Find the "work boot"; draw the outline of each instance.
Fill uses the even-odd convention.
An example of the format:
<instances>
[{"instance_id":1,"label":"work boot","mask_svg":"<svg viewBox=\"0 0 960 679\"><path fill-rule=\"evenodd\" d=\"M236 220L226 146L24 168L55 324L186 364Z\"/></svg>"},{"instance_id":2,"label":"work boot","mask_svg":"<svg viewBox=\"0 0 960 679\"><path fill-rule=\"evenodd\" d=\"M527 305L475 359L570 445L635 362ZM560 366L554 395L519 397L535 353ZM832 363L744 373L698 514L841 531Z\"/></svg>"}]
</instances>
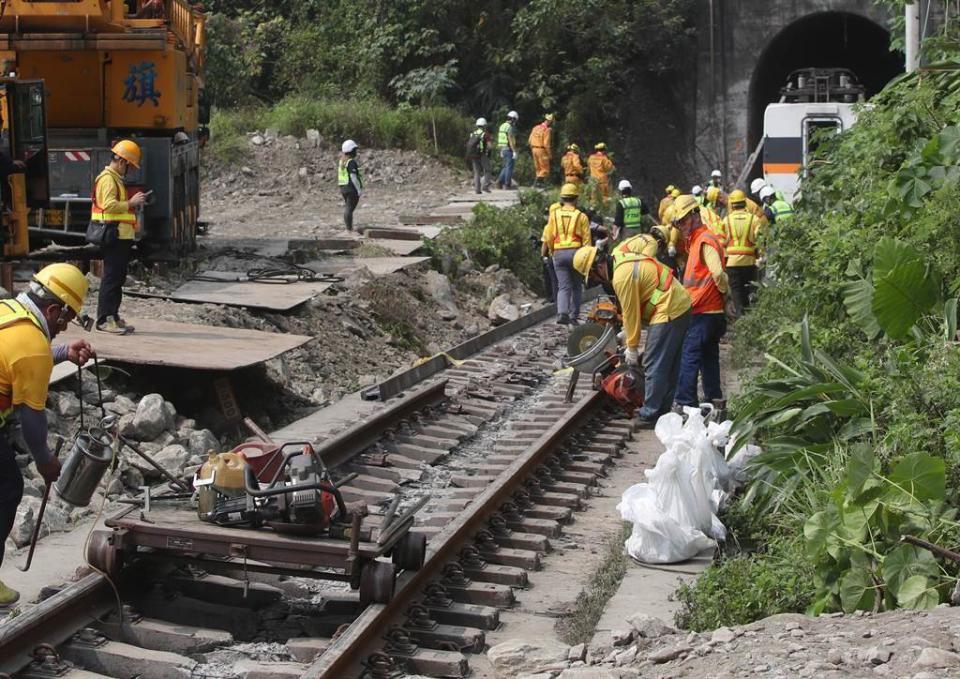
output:
<instances>
[{"instance_id":1,"label":"work boot","mask_svg":"<svg viewBox=\"0 0 960 679\"><path fill-rule=\"evenodd\" d=\"M9 587L2 582L0 582L0 607L7 607L13 605L19 600L20 596L19 592Z\"/></svg>"},{"instance_id":2,"label":"work boot","mask_svg":"<svg viewBox=\"0 0 960 679\"><path fill-rule=\"evenodd\" d=\"M638 415L636 418L636 425L637 429L644 430L651 430L655 428L656 424L656 419L649 419Z\"/></svg>"},{"instance_id":3,"label":"work boot","mask_svg":"<svg viewBox=\"0 0 960 679\"><path fill-rule=\"evenodd\" d=\"M566 325L570 324L570 319L569 314L563 313L558 316L557 320L557 324Z\"/></svg>"},{"instance_id":4,"label":"work boot","mask_svg":"<svg viewBox=\"0 0 960 679\"><path fill-rule=\"evenodd\" d=\"M498 190L502 190L504 187L503 183L499 180L498 179L496 183L496 187Z\"/></svg>"},{"instance_id":5,"label":"work boot","mask_svg":"<svg viewBox=\"0 0 960 679\"><path fill-rule=\"evenodd\" d=\"M103 321L97 323L95 328L99 331L120 335L126 335L133 332L134 328L125 324L119 317L111 317Z\"/></svg>"}]
</instances>

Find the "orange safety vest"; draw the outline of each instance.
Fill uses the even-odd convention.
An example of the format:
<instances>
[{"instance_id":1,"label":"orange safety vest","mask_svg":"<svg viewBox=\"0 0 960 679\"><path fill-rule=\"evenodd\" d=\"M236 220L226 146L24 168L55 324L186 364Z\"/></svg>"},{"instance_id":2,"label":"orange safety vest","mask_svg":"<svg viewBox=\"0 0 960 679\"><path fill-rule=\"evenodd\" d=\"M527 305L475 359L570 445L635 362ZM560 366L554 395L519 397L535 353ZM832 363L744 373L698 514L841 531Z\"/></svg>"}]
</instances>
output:
<instances>
[{"instance_id":1,"label":"orange safety vest","mask_svg":"<svg viewBox=\"0 0 960 679\"><path fill-rule=\"evenodd\" d=\"M580 248L583 244L582 239L576 228L581 219L586 219L586 215L575 208L571 211L561 207L551 213L551 217L554 221L555 230L554 239L553 250L563 249Z\"/></svg>"},{"instance_id":2,"label":"orange safety vest","mask_svg":"<svg viewBox=\"0 0 960 679\"><path fill-rule=\"evenodd\" d=\"M706 245L714 249L718 253L721 263L725 262L724 249L719 239L703 225L691 236L688 257L684 272L683 285L691 297L692 305L692 313L696 314L720 311L724 310L724 299L708 267L702 258L702 246Z\"/></svg>"},{"instance_id":3,"label":"orange safety vest","mask_svg":"<svg viewBox=\"0 0 960 679\"><path fill-rule=\"evenodd\" d=\"M103 208L97 204L96 188L100 181L106 178L114 182L117 187L118 193L118 201L127 202L127 193L124 183L116 178L113 173L105 169L97 176L92 193L92 200L91 221L104 222L127 223L133 225L137 223L137 216L131 212L113 213L104 212Z\"/></svg>"},{"instance_id":4,"label":"orange safety vest","mask_svg":"<svg viewBox=\"0 0 960 679\"><path fill-rule=\"evenodd\" d=\"M744 210L738 210L728 214L725 223L725 233L727 240L726 255L739 255L756 256L756 245L751 238L751 232L755 215Z\"/></svg>"},{"instance_id":5,"label":"orange safety vest","mask_svg":"<svg viewBox=\"0 0 960 679\"><path fill-rule=\"evenodd\" d=\"M532 128L528 141L531 148L546 148L547 144L546 141L549 135L549 127L544 123L540 123Z\"/></svg>"}]
</instances>

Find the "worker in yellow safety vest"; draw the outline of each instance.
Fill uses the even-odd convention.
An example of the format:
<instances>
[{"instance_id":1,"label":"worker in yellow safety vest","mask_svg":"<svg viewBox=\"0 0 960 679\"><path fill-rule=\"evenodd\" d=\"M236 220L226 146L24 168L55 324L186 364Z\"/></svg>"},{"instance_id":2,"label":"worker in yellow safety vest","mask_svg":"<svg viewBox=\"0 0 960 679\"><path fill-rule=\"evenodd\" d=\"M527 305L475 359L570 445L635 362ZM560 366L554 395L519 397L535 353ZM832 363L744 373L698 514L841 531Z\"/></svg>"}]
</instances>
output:
<instances>
[{"instance_id":1,"label":"worker in yellow safety vest","mask_svg":"<svg viewBox=\"0 0 960 679\"><path fill-rule=\"evenodd\" d=\"M639 368L639 350L642 326L648 327L643 353L643 368L645 380L644 403L638 413L638 426L652 429L658 417L671 409L678 378L684 337L691 318L691 299L672 270L648 254L650 248L641 235L614 246L610 256L598 255L598 247L584 247L578 250L574 258L574 269L586 279L595 278L600 282L611 281L623 314L624 344L624 360L629 367Z\"/></svg>"},{"instance_id":2,"label":"worker in yellow safety vest","mask_svg":"<svg viewBox=\"0 0 960 679\"><path fill-rule=\"evenodd\" d=\"M742 190L736 189L729 196L730 211L723 221L725 237L726 269L729 280L730 291L738 316L750 306L750 298L755 288L758 277L757 260L762 253L758 243L763 231L764 223L746 208L747 197Z\"/></svg>"},{"instance_id":3,"label":"worker in yellow safety vest","mask_svg":"<svg viewBox=\"0 0 960 679\"><path fill-rule=\"evenodd\" d=\"M103 237L96 244L100 246L103 263L103 270L98 298L96 329L100 331L123 335L133 332L134 327L126 323L119 314L123 291L138 224L136 210L145 203L152 191L140 191L129 197L125 181L130 168L140 169L141 150L138 144L130 140L121 140L112 147L112 160L96 178L92 197L91 226L100 224Z\"/></svg>"},{"instance_id":4,"label":"worker in yellow safety vest","mask_svg":"<svg viewBox=\"0 0 960 679\"><path fill-rule=\"evenodd\" d=\"M48 425L45 411L50 377L54 364L68 360L81 366L95 354L86 340L78 339L51 348L51 341L80 313L88 287L87 278L74 266L63 262L46 266L33 276L28 288L14 299L0 300L0 562L2 562L4 546L12 528L23 493L24 483L12 443L14 436L25 443L44 482L50 485L60 476L60 463L48 448ZM19 593L0 582L0 606L10 606L19 599Z\"/></svg>"},{"instance_id":5,"label":"worker in yellow safety vest","mask_svg":"<svg viewBox=\"0 0 960 679\"><path fill-rule=\"evenodd\" d=\"M549 220L543 232L541 253L544 258L551 255L558 284L557 300L558 324L578 324L582 290L581 281L576 277L573 265L573 256L577 249L591 243L590 225L588 216L576 207L579 196L579 187L574 184L564 184L560 192L560 206L550 212Z\"/></svg>"},{"instance_id":6,"label":"worker in yellow safety vest","mask_svg":"<svg viewBox=\"0 0 960 679\"><path fill-rule=\"evenodd\" d=\"M640 234L644 229L644 220L651 221L646 216L649 212L645 203L638 197L633 194L632 184L628 180L624 179L618 183L618 191L621 197L617 202L614 219L615 231L614 240L621 240Z\"/></svg>"}]
</instances>

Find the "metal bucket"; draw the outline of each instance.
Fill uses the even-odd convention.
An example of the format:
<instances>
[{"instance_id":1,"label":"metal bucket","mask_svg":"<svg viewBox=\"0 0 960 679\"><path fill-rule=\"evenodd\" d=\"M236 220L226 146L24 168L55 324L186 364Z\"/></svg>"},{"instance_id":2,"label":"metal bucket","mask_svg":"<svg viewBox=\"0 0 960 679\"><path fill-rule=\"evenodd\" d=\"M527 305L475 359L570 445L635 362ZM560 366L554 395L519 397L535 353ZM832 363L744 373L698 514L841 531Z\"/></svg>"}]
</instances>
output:
<instances>
[{"instance_id":1,"label":"metal bucket","mask_svg":"<svg viewBox=\"0 0 960 679\"><path fill-rule=\"evenodd\" d=\"M564 366L572 367L585 374L591 373L602 365L609 355L616 352L616 332L613 326L607 326L599 339L585 351L578 355L564 359Z\"/></svg>"},{"instance_id":2,"label":"metal bucket","mask_svg":"<svg viewBox=\"0 0 960 679\"><path fill-rule=\"evenodd\" d=\"M88 431L79 433L62 467L60 476L55 485L56 492L64 501L79 507L87 506L113 458L112 439L106 431L92 426Z\"/></svg>"}]
</instances>

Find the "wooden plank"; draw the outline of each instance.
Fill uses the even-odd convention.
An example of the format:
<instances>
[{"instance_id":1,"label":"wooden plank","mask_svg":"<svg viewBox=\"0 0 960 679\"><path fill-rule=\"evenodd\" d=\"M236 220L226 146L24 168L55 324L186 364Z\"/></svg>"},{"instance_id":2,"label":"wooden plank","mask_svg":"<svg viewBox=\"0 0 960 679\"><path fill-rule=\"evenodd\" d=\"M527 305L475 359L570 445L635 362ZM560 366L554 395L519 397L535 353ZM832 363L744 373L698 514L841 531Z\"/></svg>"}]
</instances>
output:
<instances>
[{"instance_id":1,"label":"wooden plank","mask_svg":"<svg viewBox=\"0 0 960 679\"><path fill-rule=\"evenodd\" d=\"M243 274L235 272L208 272L201 275L215 277L221 274L225 275L223 282L205 281L187 281L169 294L171 300L218 304L283 311L291 309L305 302L331 286L330 282L293 282L284 284L247 282L242 281Z\"/></svg>"},{"instance_id":2,"label":"wooden plank","mask_svg":"<svg viewBox=\"0 0 960 679\"><path fill-rule=\"evenodd\" d=\"M129 319L129 323L137 328L134 334L123 336L100 332L85 333L81 328L69 328L62 336L62 340L84 338L94 346L100 359L144 365L168 366L202 370L227 371L260 363L305 344L312 339L306 336L183 323L151 319Z\"/></svg>"}]
</instances>

